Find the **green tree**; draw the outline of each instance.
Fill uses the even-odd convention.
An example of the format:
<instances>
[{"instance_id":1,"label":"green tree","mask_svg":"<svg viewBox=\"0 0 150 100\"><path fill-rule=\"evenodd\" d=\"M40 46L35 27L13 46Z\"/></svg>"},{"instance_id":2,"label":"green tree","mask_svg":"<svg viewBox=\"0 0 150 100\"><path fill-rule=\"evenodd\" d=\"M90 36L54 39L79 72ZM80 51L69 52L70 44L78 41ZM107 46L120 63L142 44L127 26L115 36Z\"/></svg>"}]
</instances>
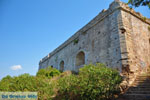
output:
<instances>
[{"instance_id":1,"label":"green tree","mask_svg":"<svg viewBox=\"0 0 150 100\"><path fill-rule=\"evenodd\" d=\"M0 82L0 91L9 91L10 84L13 80L13 78L12 77L8 75L9 76L4 77Z\"/></svg>"},{"instance_id":2,"label":"green tree","mask_svg":"<svg viewBox=\"0 0 150 100\"><path fill-rule=\"evenodd\" d=\"M136 7L143 6L148 6L150 9L150 0L128 0L128 4L132 4L131 5Z\"/></svg>"}]
</instances>

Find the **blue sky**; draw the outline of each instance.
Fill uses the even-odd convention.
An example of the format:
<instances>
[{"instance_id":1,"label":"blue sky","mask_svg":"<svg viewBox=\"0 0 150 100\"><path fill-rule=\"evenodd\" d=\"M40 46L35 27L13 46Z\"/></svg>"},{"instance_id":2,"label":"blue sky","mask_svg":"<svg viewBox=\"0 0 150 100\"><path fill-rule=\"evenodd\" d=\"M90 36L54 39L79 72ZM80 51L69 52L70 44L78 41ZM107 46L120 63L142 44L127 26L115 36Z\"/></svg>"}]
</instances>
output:
<instances>
[{"instance_id":1,"label":"blue sky","mask_svg":"<svg viewBox=\"0 0 150 100\"><path fill-rule=\"evenodd\" d=\"M38 64L41 58L42 58L52 51L66 40L72 35L86 24L92 19L103 9L108 9L109 5L113 0L0 0L0 79L5 76L9 75L13 76L25 73L30 73L31 75L35 75L38 69ZM135 9L147 17L150 17L150 10L146 7L141 7ZM121 0L126 2L129 0Z\"/></svg>"}]
</instances>

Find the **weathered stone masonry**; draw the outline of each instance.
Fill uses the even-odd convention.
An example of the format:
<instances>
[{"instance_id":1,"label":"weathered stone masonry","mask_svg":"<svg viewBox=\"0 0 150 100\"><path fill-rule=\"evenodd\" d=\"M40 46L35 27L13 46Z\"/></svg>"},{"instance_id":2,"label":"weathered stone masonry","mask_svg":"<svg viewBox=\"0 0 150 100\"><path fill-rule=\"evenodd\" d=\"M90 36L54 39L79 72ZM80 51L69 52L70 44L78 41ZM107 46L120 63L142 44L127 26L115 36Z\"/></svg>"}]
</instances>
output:
<instances>
[{"instance_id":1,"label":"weathered stone masonry","mask_svg":"<svg viewBox=\"0 0 150 100\"><path fill-rule=\"evenodd\" d=\"M96 63L100 62L105 64L110 67L118 69L120 72L127 76L131 74L135 74L148 66L150 66L150 30L147 28L150 27L150 20L146 18L144 18L141 14L136 12L130 8L126 4L119 1L120 0L115 0L111 5L110 3L109 9L105 10L101 12L91 21L77 32L65 42L60 46L41 60L39 64L39 69L48 67L49 66L53 66L53 67L64 71L65 70L71 70L76 71L85 64Z\"/></svg>"}]
</instances>

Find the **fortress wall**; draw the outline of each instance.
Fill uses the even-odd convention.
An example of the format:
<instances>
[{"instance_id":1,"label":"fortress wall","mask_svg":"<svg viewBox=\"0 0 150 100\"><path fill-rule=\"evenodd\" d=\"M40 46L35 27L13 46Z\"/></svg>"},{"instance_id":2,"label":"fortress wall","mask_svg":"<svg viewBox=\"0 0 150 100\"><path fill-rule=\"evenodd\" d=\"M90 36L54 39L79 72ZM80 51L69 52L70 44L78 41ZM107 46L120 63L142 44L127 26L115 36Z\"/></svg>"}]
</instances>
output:
<instances>
[{"instance_id":1,"label":"fortress wall","mask_svg":"<svg viewBox=\"0 0 150 100\"><path fill-rule=\"evenodd\" d=\"M118 27L118 17L119 19L121 15L121 11L122 10L118 9L119 5L119 3L115 2L113 2L108 10L104 10L97 16L80 30L76 33L70 38L60 46L57 48L51 53L40 61L39 65L39 69L44 68L45 68L48 66L52 66L58 69L60 69L60 65L61 61L64 61L64 70L72 70L77 71L81 66L76 66L76 58L79 52L82 51L84 52L85 56L85 64L96 63L101 62L99 63L103 63L111 67L116 68L121 71L122 67L121 54L119 34ZM78 43L74 43L77 42L78 39Z\"/></svg>"},{"instance_id":2,"label":"fortress wall","mask_svg":"<svg viewBox=\"0 0 150 100\"><path fill-rule=\"evenodd\" d=\"M145 70L149 65L150 67L150 19L148 19L144 17L139 13L135 12L133 9L129 8L127 4L123 3L118 0L116 0L112 3L111 3L108 10L104 10L101 12L92 20L86 25L78 31L71 37L61 45L52 52L50 53L40 61L39 65L39 69L48 67L49 66L53 66L53 67L63 71L65 70L69 70L78 71L79 68L83 67L84 64L88 64L92 63L94 64L99 63L103 63L110 67L114 68L120 71L124 78L124 80L123 85L125 89L128 85L133 83L139 73L140 72L145 71Z\"/></svg>"},{"instance_id":3,"label":"fortress wall","mask_svg":"<svg viewBox=\"0 0 150 100\"><path fill-rule=\"evenodd\" d=\"M126 6L121 12L122 14L123 24L126 32L124 33L126 41L127 51L128 52L126 52L128 56L127 59L128 66L131 73L136 73L136 72L145 68L148 66L150 66L150 30L148 28L150 25L149 19L147 19L144 17L139 13L135 12L131 9Z\"/></svg>"}]
</instances>

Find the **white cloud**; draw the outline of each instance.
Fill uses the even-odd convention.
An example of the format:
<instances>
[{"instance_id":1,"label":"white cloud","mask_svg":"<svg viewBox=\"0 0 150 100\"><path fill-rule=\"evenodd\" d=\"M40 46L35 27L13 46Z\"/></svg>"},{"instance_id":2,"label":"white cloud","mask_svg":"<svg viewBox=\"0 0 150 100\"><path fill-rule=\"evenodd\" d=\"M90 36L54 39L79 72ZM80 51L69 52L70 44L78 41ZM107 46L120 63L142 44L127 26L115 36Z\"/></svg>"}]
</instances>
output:
<instances>
[{"instance_id":1,"label":"white cloud","mask_svg":"<svg viewBox=\"0 0 150 100\"><path fill-rule=\"evenodd\" d=\"M13 65L15 66L11 66L11 70L21 70L22 68L22 66L20 65Z\"/></svg>"}]
</instances>

